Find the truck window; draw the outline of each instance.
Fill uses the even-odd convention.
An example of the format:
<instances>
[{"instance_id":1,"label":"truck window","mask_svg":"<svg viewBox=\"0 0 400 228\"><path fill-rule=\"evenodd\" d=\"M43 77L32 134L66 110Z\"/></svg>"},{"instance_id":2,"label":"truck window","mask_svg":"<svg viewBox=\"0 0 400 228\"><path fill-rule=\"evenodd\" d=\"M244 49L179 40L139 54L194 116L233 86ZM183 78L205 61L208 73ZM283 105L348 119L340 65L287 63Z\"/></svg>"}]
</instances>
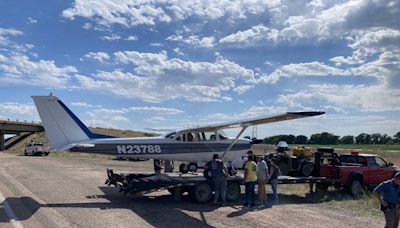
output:
<instances>
[{"instance_id":1,"label":"truck window","mask_svg":"<svg viewBox=\"0 0 400 228\"><path fill-rule=\"evenodd\" d=\"M383 168L383 167L387 167L387 165L385 161L381 158L379 157L375 157L376 164L380 167Z\"/></svg>"}]
</instances>

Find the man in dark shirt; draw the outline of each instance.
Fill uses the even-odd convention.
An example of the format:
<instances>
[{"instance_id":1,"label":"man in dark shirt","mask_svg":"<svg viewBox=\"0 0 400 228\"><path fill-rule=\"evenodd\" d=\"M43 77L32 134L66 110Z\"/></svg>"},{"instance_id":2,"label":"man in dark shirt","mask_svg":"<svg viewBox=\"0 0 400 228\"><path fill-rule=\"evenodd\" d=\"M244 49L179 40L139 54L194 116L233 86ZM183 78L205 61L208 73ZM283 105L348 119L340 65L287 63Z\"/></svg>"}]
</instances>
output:
<instances>
[{"instance_id":1,"label":"man in dark shirt","mask_svg":"<svg viewBox=\"0 0 400 228\"><path fill-rule=\"evenodd\" d=\"M385 228L397 228L399 224L400 212L400 172L397 172L393 178L382 183L374 189L374 195L379 201L381 205L381 209L385 216L386 223Z\"/></svg>"},{"instance_id":2,"label":"man in dark shirt","mask_svg":"<svg viewBox=\"0 0 400 228\"><path fill-rule=\"evenodd\" d=\"M218 154L213 154L213 159L206 164L205 168L210 170L211 172L212 182L213 180L215 190L214 203L217 203L220 196L223 205L225 205L226 201L226 193L227 181L226 177L228 173L228 172L222 161L220 159Z\"/></svg>"}]
</instances>

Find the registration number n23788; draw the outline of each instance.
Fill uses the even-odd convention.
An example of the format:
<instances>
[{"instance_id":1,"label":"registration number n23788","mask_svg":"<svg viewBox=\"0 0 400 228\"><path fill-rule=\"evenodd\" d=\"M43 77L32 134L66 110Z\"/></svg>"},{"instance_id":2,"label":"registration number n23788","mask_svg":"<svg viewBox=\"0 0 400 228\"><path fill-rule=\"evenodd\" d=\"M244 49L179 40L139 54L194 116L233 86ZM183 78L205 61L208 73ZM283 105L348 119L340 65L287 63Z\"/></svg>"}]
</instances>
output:
<instances>
[{"instance_id":1,"label":"registration number n23788","mask_svg":"<svg viewBox=\"0 0 400 228\"><path fill-rule=\"evenodd\" d=\"M161 153L162 151L160 145L117 145L117 148L118 154L134 154L157 153Z\"/></svg>"}]
</instances>

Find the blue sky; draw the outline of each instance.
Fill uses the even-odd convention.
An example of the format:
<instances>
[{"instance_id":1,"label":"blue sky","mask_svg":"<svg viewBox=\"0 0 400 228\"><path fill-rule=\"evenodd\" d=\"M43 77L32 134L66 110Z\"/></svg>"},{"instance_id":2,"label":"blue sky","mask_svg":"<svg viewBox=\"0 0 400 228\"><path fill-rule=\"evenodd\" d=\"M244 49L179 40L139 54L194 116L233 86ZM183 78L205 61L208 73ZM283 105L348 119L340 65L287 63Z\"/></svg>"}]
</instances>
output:
<instances>
[{"instance_id":1,"label":"blue sky","mask_svg":"<svg viewBox=\"0 0 400 228\"><path fill-rule=\"evenodd\" d=\"M30 96L53 93L65 102L87 125L137 130L152 128L173 129L291 111L324 110L328 114L319 117L259 126L257 132L259 137L281 134L310 134L326 131L339 135L380 132L392 135L400 130L400 2L363 0L345 1L305 1L263 0L245 1L197 0L123 1L115 0L87 1L82 0L68 1L5 1L0 1L0 118L39 120Z\"/></svg>"}]
</instances>

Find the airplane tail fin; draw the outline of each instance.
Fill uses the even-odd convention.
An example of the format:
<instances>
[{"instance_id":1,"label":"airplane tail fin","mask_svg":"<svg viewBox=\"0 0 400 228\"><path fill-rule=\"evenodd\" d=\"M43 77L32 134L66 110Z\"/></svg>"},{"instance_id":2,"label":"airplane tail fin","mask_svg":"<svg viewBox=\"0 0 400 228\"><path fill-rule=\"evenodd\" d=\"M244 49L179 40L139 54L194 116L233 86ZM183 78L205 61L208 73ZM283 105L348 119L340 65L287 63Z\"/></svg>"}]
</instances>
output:
<instances>
[{"instance_id":1,"label":"airplane tail fin","mask_svg":"<svg viewBox=\"0 0 400 228\"><path fill-rule=\"evenodd\" d=\"M50 142L53 146L56 151L66 150L76 145L80 142L85 141L90 139L101 138L108 138L112 136L109 136L92 133L72 112L58 97L50 95L51 96L32 96L32 100L33 99L43 125Z\"/></svg>"}]
</instances>

